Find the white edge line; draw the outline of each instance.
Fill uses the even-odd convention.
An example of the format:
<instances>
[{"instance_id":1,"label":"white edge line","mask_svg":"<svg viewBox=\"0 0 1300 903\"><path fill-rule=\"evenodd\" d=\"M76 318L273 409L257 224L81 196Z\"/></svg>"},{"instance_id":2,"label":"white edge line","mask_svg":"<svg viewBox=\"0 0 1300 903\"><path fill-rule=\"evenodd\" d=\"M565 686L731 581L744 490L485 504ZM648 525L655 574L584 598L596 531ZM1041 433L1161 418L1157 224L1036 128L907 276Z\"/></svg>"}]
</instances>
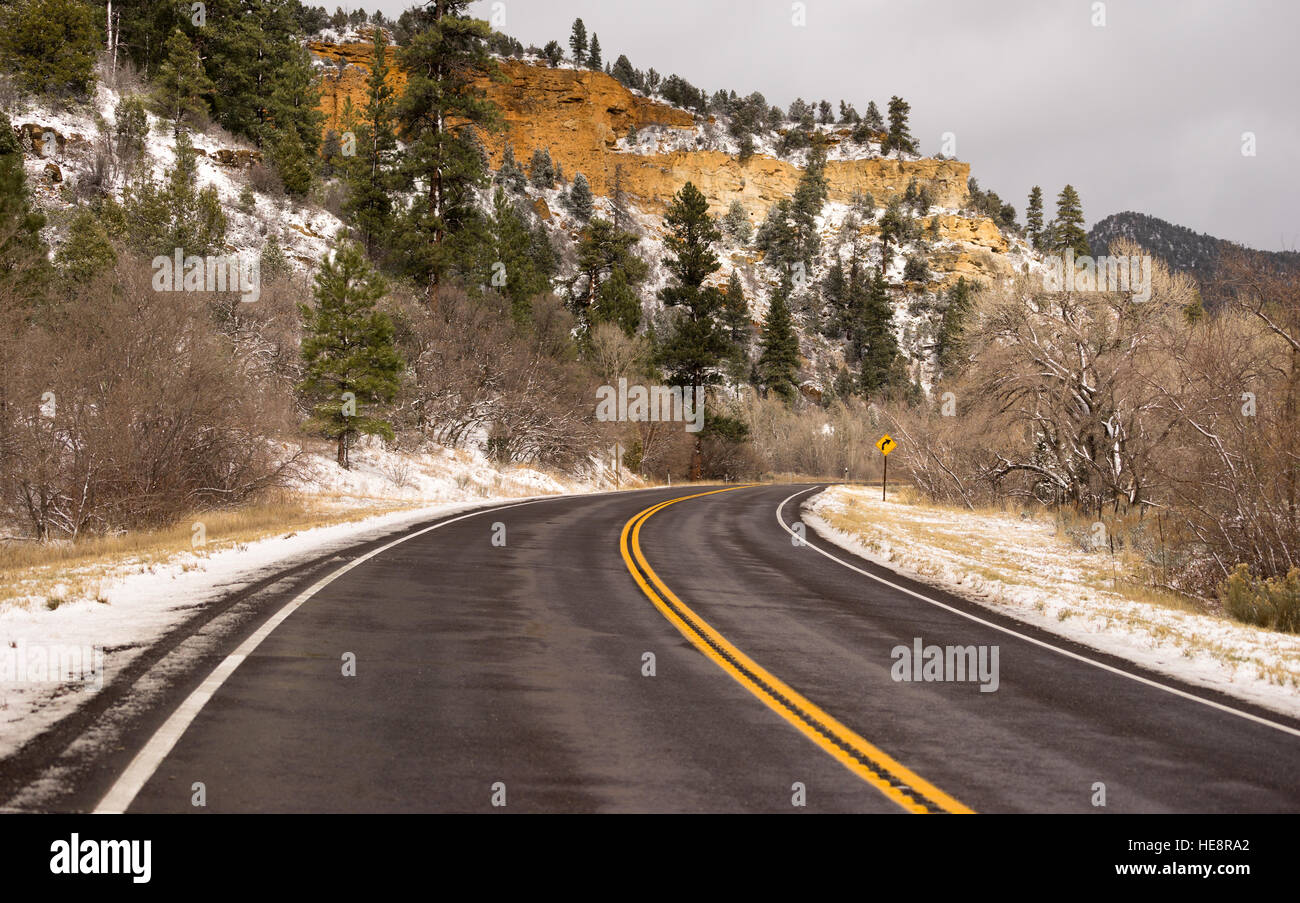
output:
<instances>
[{"instance_id":1,"label":"white edge line","mask_svg":"<svg viewBox=\"0 0 1300 903\"><path fill-rule=\"evenodd\" d=\"M795 493L783 500L776 510L777 523L790 535L799 538L803 544L847 568L886 586L993 629L1062 655L1169 693L1254 722L1300 737L1300 730L1193 694L1081 655L984 619L899 585L855 566L813 544L805 538L797 536L783 521L782 512L786 504L799 495L816 491L818 486Z\"/></svg>"},{"instance_id":2,"label":"white edge line","mask_svg":"<svg viewBox=\"0 0 1300 903\"><path fill-rule=\"evenodd\" d=\"M289 601L215 667L156 731L119 777L93 810L93 814L117 814L125 812L195 718L226 680L285 619L333 581L372 558L404 542L458 521L488 513L573 496L556 496L503 505L487 507L442 521L392 541L357 558L335 570Z\"/></svg>"}]
</instances>

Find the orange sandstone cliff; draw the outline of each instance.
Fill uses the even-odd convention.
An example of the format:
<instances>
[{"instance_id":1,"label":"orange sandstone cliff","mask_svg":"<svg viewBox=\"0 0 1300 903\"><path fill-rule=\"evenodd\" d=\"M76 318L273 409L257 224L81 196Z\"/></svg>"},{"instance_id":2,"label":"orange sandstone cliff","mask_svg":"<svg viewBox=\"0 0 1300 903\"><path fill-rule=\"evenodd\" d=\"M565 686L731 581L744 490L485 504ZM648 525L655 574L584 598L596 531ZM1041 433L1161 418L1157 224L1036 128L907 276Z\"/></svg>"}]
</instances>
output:
<instances>
[{"instance_id":1,"label":"orange sandstone cliff","mask_svg":"<svg viewBox=\"0 0 1300 903\"><path fill-rule=\"evenodd\" d=\"M518 160L525 166L534 149L547 148L569 177L583 172L596 195L609 195L616 168L621 166L624 190L643 210L661 212L667 199L689 180L704 193L716 214L738 199L757 224L773 202L793 194L802 170L789 162L758 154L743 163L720 151L700 150L654 154L620 153L615 144L632 126L639 130L651 126L692 130L696 124L691 113L636 95L604 72L551 68L508 59L500 61L502 81L483 79L478 84L501 110L506 128L484 138L495 166L508 139ZM875 158L828 162L826 170L829 200L848 202L855 192L870 192L880 204L902 193L911 179L930 187L939 205L958 208L967 197L968 163L929 159L909 161ZM327 128L347 130L348 101L358 113L364 106L372 53L369 43L338 45L314 42L310 49L327 64L323 78L321 108L327 116ZM398 66L392 65L391 83L399 90L405 79Z\"/></svg>"}]
</instances>

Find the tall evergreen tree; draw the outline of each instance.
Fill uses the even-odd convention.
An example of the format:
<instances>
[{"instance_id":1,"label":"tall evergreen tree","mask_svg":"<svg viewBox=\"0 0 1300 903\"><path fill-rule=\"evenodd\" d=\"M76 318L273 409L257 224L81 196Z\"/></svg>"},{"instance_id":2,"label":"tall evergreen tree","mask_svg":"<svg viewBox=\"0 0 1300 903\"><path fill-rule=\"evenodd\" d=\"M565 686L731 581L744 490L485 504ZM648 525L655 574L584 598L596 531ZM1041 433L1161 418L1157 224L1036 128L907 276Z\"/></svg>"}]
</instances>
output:
<instances>
[{"instance_id":1,"label":"tall evergreen tree","mask_svg":"<svg viewBox=\"0 0 1300 903\"><path fill-rule=\"evenodd\" d=\"M898 96L893 96L889 104L889 126L887 136L882 145L882 154L888 155L891 151L898 150L900 160L903 153L915 154L917 150L915 141L910 133L908 118L911 106Z\"/></svg>"},{"instance_id":2,"label":"tall evergreen tree","mask_svg":"<svg viewBox=\"0 0 1300 903\"><path fill-rule=\"evenodd\" d=\"M486 182L486 159L475 137L477 129L496 129L500 113L473 81L480 72L498 72L486 46L490 26L467 15L468 0L439 0L436 6L423 8L417 15L418 29L400 56L408 80L395 112L400 135L406 143L402 186L417 192L402 222L403 248L409 274L426 286L429 299L435 301L439 284L453 266L454 240L460 230L480 220L473 189Z\"/></svg>"},{"instance_id":3,"label":"tall evergreen tree","mask_svg":"<svg viewBox=\"0 0 1300 903\"><path fill-rule=\"evenodd\" d=\"M327 253L315 278L315 306L299 305L303 321L302 353L305 376L298 389L311 405L312 415L307 427L337 441L337 461L342 468L350 468L350 447L357 436L365 434L393 438L392 426L375 410L392 401L399 388L403 362L395 346L393 325L387 315L376 310L376 302L385 294L385 283L368 264L359 246L346 244L331 255Z\"/></svg>"},{"instance_id":4,"label":"tall evergreen tree","mask_svg":"<svg viewBox=\"0 0 1300 903\"><path fill-rule=\"evenodd\" d=\"M593 204L594 198L587 179L580 171L575 177L572 187L568 194L567 199L569 209L578 220L585 223L591 219L593 212Z\"/></svg>"},{"instance_id":5,"label":"tall evergreen tree","mask_svg":"<svg viewBox=\"0 0 1300 903\"><path fill-rule=\"evenodd\" d=\"M576 271L568 286L569 302L583 330L602 322L615 322L629 335L633 334L640 322L641 308L638 288L648 272L648 265L633 251L639 240L634 234L621 231L608 221L596 217L591 219L582 235L578 245Z\"/></svg>"},{"instance_id":6,"label":"tall evergreen tree","mask_svg":"<svg viewBox=\"0 0 1300 903\"><path fill-rule=\"evenodd\" d=\"M173 133L179 133L183 121L200 115L208 110L205 96L213 91L214 86L207 76L198 53L189 39L181 29L175 28L166 43L166 56L159 68L156 84L155 98L162 115L172 123Z\"/></svg>"},{"instance_id":7,"label":"tall evergreen tree","mask_svg":"<svg viewBox=\"0 0 1300 903\"><path fill-rule=\"evenodd\" d=\"M7 114L0 110L0 289L6 292L13 290L17 296L34 301L49 278L48 249L42 235L46 217L33 210L26 180L22 150Z\"/></svg>"},{"instance_id":8,"label":"tall evergreen tree","mask_svg":"<svg viewBox=\"0 0 1300 903\"><path fill-rule=\"evenodd\" d=\"M507 140L503 148L501 165L498 169L498 180L510 190L515 193L523 193L527 183L527 177L516 159L512 144Z\"/></svg>"},{"instance_id":9,"label":"tall evergreen tree","mask_svg":"<svg viewBox=\"0 0 1300 903\"><path fill-rule=\"evenodd\" d=\"M1031 188L1026 215L1026 234L1033 248L1037 250L1042 250L1043 231L1043 200L1041 188L1036 185Z\"/></svg>"},{"instance_id":10,"label":"tall evergreen tree","mask_svg":"<svg viewBox=\"0 0 1300 903\"><path fill-rule=\"evenodd\" d=\"M611 70L611 75L622 84L629 89L638 87L637 74L630 61L626 55L619 55Z\"/></svg>"},{"instance_id":11,"label":"tall evergreen tree","mask_svg":"<svg viewBox=\"0 0 1300 903\"><path fill-rule=\"evenodd\" d=\"M211 103L217 120L228 130L250 137L256 144L274 149L292 125L308 156L314 158L320 146L322 114L319 110L319 84L311 53L302 42L301 25L291 4L272 0L206 0L206 16L209 23L220 23L219 27L192 28L188 11L181 24L194 40L209 76L215 85ZM153 4L158 7L180 6L176 4Z\"/></svg>"},{"instance_id":12,"label":"tall evergreen tree","mask_svg":"<svg viewBox=\"0 0 1300 903\"><path fill-rule=\"evenodd\" d=\"M946 378L956 375L960 370L966 347L964 336L967 322L978 284L969 282L962 276L949 290L937 341L937 357L941 374Z\"/></svg>"},{"instance_id":13,"label":"tall evergreen tree","mask_svg":"<svg viewBox=\"0 0 1300 903\"><path fill-rule=\"evenodd\" d=\"M1057 200L1057 210L1052 229L1052 252L1061 253L1072 248L1076 256L1089 256L1091 252L1084 226L1084 217L1078 192L1068 183L1062 190Z\"/></svg>"},{"instance_id":14,"label":"tall evergreen tree","mask_svg":"<svg viewBox=\"0 0 1300 903\"><path fill-rule=\"evenodd\" d=\"M581 18L577 18L573 22L569 44L574 62L579 67L586 65L587 59L587 34L585 26Z\"/></svg>"},{"instance_id":15,"label":"tall evergreen tree","mask_svg":"<svg viewBox=\"0 0 1300 903\"><path fill-rule=\"evenodd\" d=\"M664 219L668 232L663 241L669 257L666 263L671 282L658 292L660 300L676 313L671 334L663 339L656 353L657 360L664 369L670 385L686 387L708 387L719 382L717 369L729 350L728 338L719 318L724 304L722 293L716 287L704 285L705 281L720 265L713 246L721 237L708 211L708 200L691 182L687 182L670 203ZM698 479L703 471L703 434L697 434L691 469L692 478Z\"/></svg>"},{"instance_id":16,"label":"tall evergreen tree","mask_svg":"<svg viewBox=\"0 0 1300 903\"><path fill-rule=\"evenodd\" d=\"M784 198L775 203L769 211L768 215L755 234L754 246L765 253L767 261L776 266L784 266L803 259L803 248L797 236L793 222L792 200Z\"/></svg>"},{"instance_id":17,"label":"tall evergreen tree","mask_svg":"<svg viewBox=\"0 0 1300 903\"><path fill-rule=\"evenodd\" d=\"M869 102L866 112L862 119L862 123L869 129L875 132L879 132L884 131L884 122L880 112L874 100Z\"/></svg>"},{"instance_id":18,"label":"tall evergreen tree","mask_svg":"<svg viewBox=\"0 0 1300 903\"><path fill-rule=\"evenodd\" d=\"M266 141L274 148L280 137L292 131L302 143L305 153L314 159L320 148L324 115L320 110L320 79L307 48L294 41L285 51L283 60L273 73L266 105L268 119L263 128Z\"/></svg>"},{"instance_id":19,"label":"tall evergreen tree","mask_svg":"<svg viewBox=\"0 0 1300 903\"><path fill-rule=\"evenodd\" d=\"M311 187L313 175L312 160L296 127L290 124L283 131L278 131L271 149L271 154L285 190L290 196L301 197L306 195Z\"/></svg>"},{"instance_id":20,"label":"tall evergreen tree","mask_svg":"<svg viewBox=\"0 0 1300 903\"><path fill-rule=\"evenodd\" d=\"M752 335L752 326L749 307L738 273L733 269L729 277L726 293L723 320L732 343L742 350L747 351Z\"/></svg>"},{"instance_id":21,"label":"tall evergreen tree","mask_svg":"<svg viewBox=\"0 0 1300 903\"><path fill-rule=\"evenodd\" d=\"M792 403L798 396L799 345L789 308L789 298L792 287L790 274L788 269L782 273L781 282L777 290L773 292L762 326L760 337L761 353L757 363L757 369L764 391L775 393L788 403Z\"/></svg>"},{"instance_id":22,"label":"tall evergreen tree","mask_svg":"<svg viewBox=\"0 0 1300 903\"><path fill-rule=\"evenodd\" d=\"M553 187L555 182L555 168L548 150L539 148L533 151L529 167L529 179L534 188L548 189Z\"/></svg>"},{"instance_id":23,"label":"tall evergreen tree","mask_svg":"<svg viewBox=\"0 0 1300 903\"><path fill-rule=\"evenodd\" d=\"M494 194L492 223L490 229L493 254L486 280L509 299L512 315L520 326L526 325L531 315L531 302L535 296L550 291L556 264L555 256L543 227L539 224L531 227L526 214L498 187Z\"/></svg>"},{"instance_id":24,"label":"tall evergreen tree","mask_svg":"<svg viewBox=\"0 0 1300 903\"><path fill-rule=\"evenodd\" d=\"M392 227L393 205L392 194L393 180L392 165L397 147L393 126L394 89L388 84L389 71L387 42L381 31L375 30L372 68L367 83L367 99L356 135L357 152L346 172L350 191L344 210L370 256L375 257L384 238L389 235Z\"/></svg>"},{"instance_id":25,"label":"tall evergreen tree","mask_svg":"<svg viewBox=\"0 0 1300 903\"><path fill-rule=\"evenodd\" d=\"M587 55L586 65L590 69L599 71L602 66L601 48L599 43L598 36L593 31Z\"/></svg>"},{"instance_id":26,"label":"tall evergreen tree","mask_svg":"<svg viewBox=\"0 0 1300 903\"><path fill-rule=\"evenodd\" d=\"M877 269L867 289L863 314L863 346L859 382L861 390L869 396L873 396L898 381L900 365L897 341L893 328L893 313L883 272Z\"/></svg>"},{"instance_id":27,"label":"tall evergreen tree","mask_svg":"<svg viewBox=\"0 0 1300 903\"><path fill-rule=\"evenodd\" d=\"M816 218L820 213L827 197L828 188L824 173L826 160L825 145L815 141L809 153L808 161L795 192L791 206L791 224L795 258L809 267L819 248L819 237L816 227Z\"/></svg>"}]
</instances>

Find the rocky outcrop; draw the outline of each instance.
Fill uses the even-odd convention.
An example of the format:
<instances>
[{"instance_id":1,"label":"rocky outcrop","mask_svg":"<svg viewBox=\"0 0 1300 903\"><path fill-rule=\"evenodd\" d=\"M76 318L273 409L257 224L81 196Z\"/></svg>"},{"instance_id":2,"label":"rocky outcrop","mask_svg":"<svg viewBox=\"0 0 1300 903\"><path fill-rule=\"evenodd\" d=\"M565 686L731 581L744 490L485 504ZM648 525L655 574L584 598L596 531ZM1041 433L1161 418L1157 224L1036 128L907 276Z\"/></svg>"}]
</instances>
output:
<instances>
[{"instance_id":1,"label":"rocky outcrop","mask_svg":"<svg viewBox=\"0 0 1300 903\"><path fill-rule=\"evenodd\" d=\"M53 128L36 123L24 123L15 129L17 133L21 144L31 149L36 155L44 157L56 156L62 154L68 142L77 142L81 140L79 135L65 136Z\"/></svg>"},{"instance_id":2,"label":"rocky outcrop","mask_svg":"<svg viewBox=\"0 0 1300 903\"><path fill-rule=\"evenodd\" d=\"M236 149L220 148L211 153L211 159L217 164L232 168L245 168L255 163L263 162L263 156L261 151L253 149Z\"/></svg>"},{"instance_id":3,"label":"rocky outcrop","mask_svg":"<svg viewBox=\"0 0 1300 903\"><path fill-rule=\"evenodd\" d=\"M500 80L482 79L478 85L501 111L505 129L485 139L494 166L499 164L506 140L512 144L517 159L526 166L534 149L545 147L570 178L581 171L597 195L609 196L618 172L625 190L644 210L660 212L669 198L689 180L704 193L716 214L738 199L757 224L773 202L793 194L802 171L796 165L759 154L742 163L723 152L704 150L645 155L618 151L615 144L632 128L660 127L693 130L696 122L690 113L634 94L604 72L545 67L514 60L500 61ZM876 158L828 162L826 175L830 200L848 202L856 192L869 193L881 204L901 194L913 178L930 188L940 206L959 207L967 196L968 163L927 159L912 161ZM346 109L362 110L372 56L368 44L329 45L317 42L310 47L325 64L321 107L327 117L327 127L341 131ZM405 78L394 63L390 82L399 91Z\"/></svg>"}]
</instances>

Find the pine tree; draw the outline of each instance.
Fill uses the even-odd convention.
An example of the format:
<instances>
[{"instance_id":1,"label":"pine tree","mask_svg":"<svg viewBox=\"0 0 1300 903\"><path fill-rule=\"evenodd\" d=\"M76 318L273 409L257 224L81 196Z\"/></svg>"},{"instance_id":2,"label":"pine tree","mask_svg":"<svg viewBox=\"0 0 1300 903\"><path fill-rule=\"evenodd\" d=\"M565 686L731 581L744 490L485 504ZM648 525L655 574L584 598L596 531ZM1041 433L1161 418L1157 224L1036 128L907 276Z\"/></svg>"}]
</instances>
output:
<instances>
[{"instance_id":1,"label":"pine tree","mask_svg":"<svg viewBox=\"0 0 1300 903\"><path fill-rule=\"evenodd\" d=\"M616 163L610 182L609 198L613 214L613 223L616 229L626 231L631 219L628 206L623 163Z\"/></svg>"},{"instance_id":2,"label":"pine tree","mask_svg":"<svg viewBox=\"0 0 1300 903\"><path fill-rule=\"evenodd\" d=\"M55 263L69 282L74 285L88 284L98 274L112 267L117 261L117 255L103 222L89 209L83 208L72 221L66 241L56 254Z\"/></svg>"},{"instance_id":3,"label":"pine tree","mask_svg":"<svg viewBox=\"0 0 1300 903\"><path fill-rule=\"evenodd\" d=\"M848 323L848 286L842 261L836 254L821 283L821 295L824 309L829 313L823 326L823 334L832 339L844 337L847 333Z\"/></svg>"},{"instance_id":4,"label":"pine tree","mask_svg":"<svg viewBox=\"0 0 1300 903\"><path fill-rule=\"evenodd\" d=\"M27 187L22 150L7 114L0 110L0 291L15 290L20 298L35 301L49 279L48 250L41 231L45 224L45 217L32 209L30 196Z\"/></svg>"},{"instance_id":5,"label":"pine tree","mask_svg":"<svg viewBox=\"0 0 1300 903\"><path fill-rule=\"evenodd\" d=\"M862 352L859 383L861 391L868 396L875 395L896 381L899 362L897 340L893 330L893 314L888 295L887 286L882 271L877 270L868 287L863 308L862 339Z\"/></svg>"},{"instance_id":6,"label":"pine tree","mask_svg":"<svg viewBox=\"0 0 1300 903\"><path fill-rule=\"evenodd\" d=\"M392 401L400 386L399 377L405 366L394 344L394 327L388 316L374 308L386 290L382 279L371 269L358 245L347 244L324 258L315 280L315 306L299 305L303 321L302 355L305 367L299 390L312 407L308 428L337 441L337 461L342 468L350 468L349 450L355 437L364 434L393 439L393 427L374 410Z\"/></svg>"},{"instance_id":7,"label":"pine tree","mask_svg":"<svg viewBox=\"0 0 1300 903\"><path fill-rule=\"evenodd\" d=\"M784 266L801 259L799 246L792 221L792 209L791 200L783 198L773 205L766 218L757 231L754 238L754 247L764 252L768 261L777 266Z\"/></svg>"},{"instance_id":8,"label":"pine tree","mask_svg":"<svg viewBox=\"0 0 1300 903\"><path fill-rule=\"evenodd\" d=\"M115 109L114 142L115 153L124 168L129 170L142 155L149 131L148 116L144 101L138 94L121 97Z\"/></svg>"},{"instance_id":9,"label":"pine tree","mask_svg":"<svg viewBox=\"0 0 1300 903\"><path fill-rule=\"evenodd\" d=\"M648 271L648 265L633 251L639 240L634 234L621 231L604 219L592 217L578 244L576 270L567 289L570 304L584 332L599 322L616 322L629 335L633 334L640 321L640 304L638 288ZM605 285L613 280L616 284L606 290Z\"/></svg>"},{"instance_id":10,"label":"pine tree","mask_svg":"<svg viewBox=\"0 0 1300 903\"><path fill-rule=\"evenodd\" d=\"M586 61L588 69L599 71L602 65L601 51L598 36L593 31Z\"/></svg>"},{"instance_id":11,"label":"pine tree","mask_svg":"<svg viewBox=\"0 0 1300 903\"><path fill-rule=\"evenodd\" d=\"M271 155L286 192L291 196L304 197L311 187L313 176L311 165L312 161L296 127L291 125L279 133L275 143L271 150Z\"/></svg>"},{"instance_id":12,"label":"pine tree","mask_svg":"<svg viewBox=\"0 0 1300 903\"><path fill-rule=\"evenodd\" d=\"M320 146L322 114L319 109L319 86L310 51L302 43L301 27L291 4L269 0L206 0L207 20L221 26L198 29L194 38L206 71L215 86L211 101L215 117L224 128L252 139L260 147L274 147L291 125L295 128L308 156L314 158ZM160 16L176 4L155 4ZM188 13L182 24L189 27Z\"/></svg>"},{"instance_id":13,"label":"pine tree","mask_svg":"<svg viewBox=\"0 0 1300 903\"><path fill-rule=\"evenodd\" d=\"M1043 202L1041 188L1036 185L1031 188L1026 215L1026 234L1032 247L1037 250L1042 250L1043 230Z\"/></svg>"},{"instance_id":14,"label":"pine tree","mask_svg":"<svg viewBox=\"0 0 1300 903\"><path fill-rule=\"evenodd\" d=\"M284 58L272 75L267 106L269 120L263 127L267 142L274 146L278 138L291 130L295 131L308 157L313 159L319 150L325 116L320 109L320 80L312 61L311 53L303 46L294 43L285 51Z\"/></svg>"},{"instance_id":15,"label":"pine tree","mask_svg":"<svg viewBox=\"0 0 1300 903\"><path fill-rule=\"evenodd\" d=\"M506 140L502 154L502 160L498 170L498 181L513 193L523 193L528 183L527 177L523 169L519 164L515 156L512 144Z\"/></svg>"},{"instance_id":16,"label":"pine tree","mask_svg":"<svg viewBox=\"0 0 1300 903\"><path fill-rule=\"evenodd\" d=\"M757 369L764 391L775 393L788 403L792 403L798 396L799 345L788 305L792 285L788 268L782 274L781 282L777 290L773 292L762 326L760 337L761 354L757 363Z\"/></svg>"},{"instance_id":17,"label":"pine tree","mask_svg":"<svg viewBox=\"0 0 1300 903\"><path fill-rule=\"evenodd\" d=\"M587 34L585 26L581 18L577 18L573 22L569 44L575 64L580 67L586 64L587 58Z\"/></svg>"},{"instance_id":18,"label":"pine tree","mask_svg":"<svg viewBox=\"0 0 1300 903\"><path fill-rule=\"evenodd\" d=\"M393 205L392 192L393 182L392 163L398 146L393 128L394 89L387 83L389 71L387 44L382 32L376 30L373 44L371 73L367 81L367 100L356 136L357 153L348 168L347 181L350 189L344 210L372 259L392 229Z\"/></svg>"},{"instance_id":19,"label":"pine tree","mask_svg":"<svg viewBox=\"0 0 1300 903\"><path fill-rule=\"evenodd\" d=\"M203 97L214 90L214 86L207 76L198 53L184 32L178 28L173 30L167 42L166 57L159 69L155 97L162 114L172 124L174 133L179 133L183 121L199 116L207 110L207 104Z\"/></svg>"},{"instance_id":20,"label":"pine tree","mask_svg":"<svg viewBox=\"0 0 1300 903\"><path fill-rule=\"evenodd\" d=\"M23 87L36 93L84 97L93 89L94 67L99 46L101 17L93 5L85 0L26 0L0 6L0 62L5 70L16 74Z\"/></svg>"},{"instance_id":21,"label":"pine tree","mask_svg":"<svg viewBox=\"0 0 1300 903\"><path fill-rule=\"evenodd\" d=\"M819 237L816 227L816 220L826 200L828 188L825 176L826 151L823 144L815 143L810 151L808 161L795 192L791 206L791 224L795 258L809 267L819 248Z\"/></svg>"},{"instance_id":22,"label":"pine tree","mask_svg":"<svg viewBox=\"0 0 1300 903\"><path fill-rule=\"evenodd\" d=\"M748 213L738 199L733 200L723 221L724 228L741 244L746 244L752 236L753 232Z\"/></svg>"},{"instance_id":23,"label":"pine tree","mask_svg":"<svg viewBox=\"0 0 1300 903\"><path fill-rule=\"evenodd\" d=\"M575 177L572 187L567 197L567 204L570 211L578 220L585 223L590 220L593 214L593 195L586 177L580 171Z\"/></svg>"},{"instance_id":24,"label":"pine tree","mask_svg":"<svg viewBox=\"0 0 1300 903\"><path fill-rule=\"evenodd\" d=\"M634 336L641 320L642 310L640 295L637 286L630 281L628 271L623 268L615 268L600 286L592 310L592 324L611 323L616 325L629 337Z\"/></svg>"},{"instance_id":25,"label":"pine tree","mask_svg":"<svg viewBox=\"0 0 1300 903\"><path fill-rule=\"evenodd\" d=\"M124 215L127 239L136 249L151 256L160 254L169 255L178 247L186 254L202 256L214 252L224 244L227 222L217 191L211 184L199 189L197 178L197 154L187 131L182 130L175 138L173 166L167 171L163 186L155 185L148 171L141 172L124 193Z\"/></svg>"},{"instance_id":26,"label":"pine tree","mask_svg":"<svg viewBox=\"0 0 1300 903\"><path fill-rule=\"evenodd\" d=\"M260 263L259 268L261 276L265 278L275 278L288 275L291 270L290 264L276 235L273 231L267 237L260 254Z\"/></svg>"},{"instance_id":27,"label":"pine tree","mask_svg":"<svg viewBox=\"0 0 1300 903\"><path fill-rule=\"evenodd\" d=\"M901 97L893 96L889 104L889 127L886 139L882 144L881 153L886 155L894 150L898 150L900 160L903 153L915 154L917 151L915 141L910 133L908 122L911 107Z\"/></svg>"},{"instance_id":28,"label":"pine tree","mask_svg":"<svg viewBox=\"0 0 1300 903\"><path fill-rule=\"evenodd\" d=\"M621 54L614 63L611 70L611 75L622 84L626 87L630 89L638 87L638 80L634 69L627 56Z\"/></svg>"},{"instance_id":29,"label":"pine tree","mask_svg":"<svg viewBox=\"0 0 1300 903\"><path fill-rule=\"evenodd\" d=\"M729 277L725 298L725 305L723 319L731 341L739 351L747 352L751 338L752 328L749 307L738 273L733 269Z\"/></svg>"},{"instance_id":30,"label":"pine tree","mask_svg":"<svg viewBox=\"0 0 1300 903\"><path fill-rule=\"evenodd\" d=\"M862 122L867 128L875 132L880 132L884 131L884 122L880 112L874 101L870 101L864 116Z\"/></svg>"},{"instance_id":31,"label":"pine tree","mask_svg":"<svg viewBox=\"0 0 1300 903\"><path fill-rule=\"evenodd\" d=\"M554 166L548 150L544 149L535 149L532 154L529 169L529 179L534 188L549 189L554 186L555 178Z\"/></svg>"},{"instance_id":32,"label":"pine tree","mask_svg":"<svg viewBox=\"0 0 1300 903\"><path fill-rule=\"evenodd\" d=\"M691 182L687 182L670 203L664 219L668 232L663 241L669 257L665 263L672 281L658 293L660 300L676 313L671 334L662 341L655 357L666 372L669 385L688 387L707 387L719 382L717 368L729 350L728 336L719 321L724 302L722 294L716 287L703 285L705 281L720 265L712 246L721 236L709 215L707 199ZM692 479L701 478L703 463L703 433L697 435L691 469Z\"/></svg>"},{"instance_id":33,"label":"pine tree","mask_svg":"<svg viewBox=\"0 0 1300 903\"><path fill-rule=\"evenodd\" d=\"M550 68L557 68L563 59L563 50L560 44L556 41L552 40L547 43L542 50L542 54L549 64Z\"/></svg>"},{"instance_id":34,"label":"pine tree","mask_svg":"<svg viewBox=\"0 0 1300 903\"><path fill-rule=\"evenodd\" d=\"M468 0L441 0L436 6L422 8L416 15L419 28L402 51L401 60L408 82L395 110L400 136L406 143L401 186L416 193L402 220L400 249L409 274L425 286L430 301L436 300L438 285L452 269L460 232L466 229L466 240L482 225L474 190L487 182L485 156L475 137L477 130L495 130L499 124L499 112L473 80L481 73L493 74L498 71L485 45L490 33L488 23L467 16Z\"/></svg>"},{"instance_id":35,"label":"pine tree","mask_svg":"<svg viewBox=\"0 0 1300 903\"><path fill-rule=\"evenodd\" d=\"M485 280L509 299L513 318L521 326L526 324L531 316L531 301L535 296L550 291L556 264L555 257L542 226L531 227L526 214L508 197L503 189L499 188L494 193L491 227L491 250L490 273L484 274ZM499 284L500 276L504 276L504 284Z\"/></svg>"},{"instance_id":36,"label":"pine tree","mask_svg":"<svg viewBox=\"0 0 1300 903\"><path fill-rule=\"evenodd\" d=\"M955 375L960 371L962 360L966 347L964 339L964 331L975 293L978 289L978 284L968 282L964 276L959 278L947 294L947 304L944 311L937 341L937 357L940 370L945 379Z\"/></svg>"},{"instance_id":37,"label":"pine tree","mask_svg":"<svg viewBox=\"0 0 1300 903\"><path fill-rule=\"evenodd\" d=\"M1068 183L1063 189L1057 199L1057 211L1052 230L1052 251L1060 254L1072 248L1076 256L1089 256L1091 252L1084 226L1084 217L1078 192Z\"/></svg>"}]
</instances>

